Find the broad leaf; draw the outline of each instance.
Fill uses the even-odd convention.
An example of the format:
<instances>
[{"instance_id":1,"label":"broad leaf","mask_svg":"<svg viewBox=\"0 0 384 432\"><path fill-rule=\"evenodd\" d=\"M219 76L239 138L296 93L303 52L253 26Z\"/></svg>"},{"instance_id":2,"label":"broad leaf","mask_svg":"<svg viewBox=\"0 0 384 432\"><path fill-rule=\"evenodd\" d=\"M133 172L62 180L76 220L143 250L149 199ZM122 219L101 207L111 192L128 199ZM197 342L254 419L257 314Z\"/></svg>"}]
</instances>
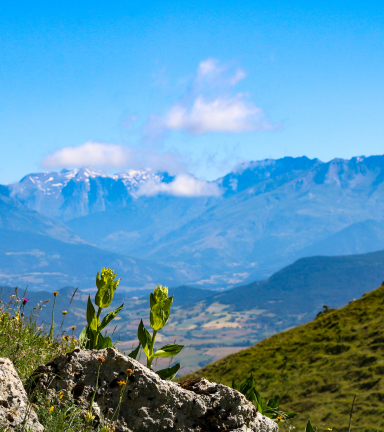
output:
<instances>
[{"instance_id":1,"label":"broad leaf","mask_svg":"<svg viewBox=\"0 0 384 432\"><path fill-rule=\"evenodd\" d=\"M149 355L149 349L151 345L152 339L149 333L145 328L143 323L141 319L138 329L138 338L141 345L147 357L151 356Z\"/></svg>"},{"instance_id":2,"label":"broad leaf","mask_svg":"<svg viewBox=\"0 0 384 432\"><path fill-rule=\"evenodd\" d=\"M182 349L185 345L169 344L164 346L158 350L153 354L153 357L172 357L178 354Z\"/></svg>"},{"instance_id":3,"label":"broad leaf","mask_svg":"<svg viewBox=\"0 0 384 432\"><path fill-rule=\"evenodd\" d=\"M138 354L141 346L140 342L138 346L136 349L134 349L129 355L128 353L128 357L132 358L136 360Z\"/></svg>"},{"instance_id":4,"label":"broad leaf","mask_svg":"<svg viewBox=\"0 0 384 432\"><path fill-rule=\"evenodd\" d=\"M87 337L88 332L90 329L88 325L86 325L81 332L79 336L79 339L80 345L84 345L86 343Z\"/></svg>"},{"instance_id":5,"label":"broad leaf","mask_svg":"<svg viewBox=\"0 0 384 432\"><path fill-rule=\"evenodd\" d=\"M157 303L156 298L152 292L150 294L150 308L151 308Z\"/></svg>"},{"instance_id":6,"label":"broad leaf","mask_svg":"<svg viewBox=\"0 0 384 432\"><path fill-rule=\"evenodd\" d=\"M180 368L180 363L177 363L172 367L160 370L156 372L159 375L168 380L170 380L174 379L177 374L177 373Z\"/></svg>"},{"instance_id":7,"label":"broad leaf","mask_svg":"<svg viewBox=\"0 0 384 432\"><path fill-rule=\"evenodd\" d=\"M305 431L306 432L315 432L315 431L312 425L310 420L309 420L306 426Z\"/></svg>"},{"instance_id":8,"label":"broad leaf","mask_svg":"<svg viewBox=\"0 0 384 432\"><path fill-rule=\"evenodd\" d=\"M110 321L112 321L115 317L121 310L123 308L124 304L121 305L121 306L114 311L109 312L103 319L99 326L98 327L98 331L100 331L108 325Z\"/></svg>"},{"instance_id":9,"label":"broad leaf","mask_svg":"<svg viewBox=\"0 0 384 432\"><path fill-rule=\"evenodd\" d=\"M275 396L274 398L268 400L267 405L266 403L267 407L272 408L279 408L279 396Z\"/></svg>"},{"instance_id":10,"label":"broad leaf","mask_svg":"<svg viewBox=\"0 0 384 432\"><path fill-rule=\"evenodd\" d=\"M98 341L98 343L96 349L100 350L108 347L113 347L112 341L109 336L105 337L102 337L102 339ZM99 339L101 336L102 335L99 335Z\"/></svg>"},{"instance_id":11,"label":"broad leaf","mask_svg":"<svg viewBox=\"0 0 384 432\"><path fill-rule=\"evenodd\" d=\"M97 318L95 310L93 305L90 299L90 295L88 298L86 316L88 325L92 331L97 331Z\"/></svg>"}]
</instances>

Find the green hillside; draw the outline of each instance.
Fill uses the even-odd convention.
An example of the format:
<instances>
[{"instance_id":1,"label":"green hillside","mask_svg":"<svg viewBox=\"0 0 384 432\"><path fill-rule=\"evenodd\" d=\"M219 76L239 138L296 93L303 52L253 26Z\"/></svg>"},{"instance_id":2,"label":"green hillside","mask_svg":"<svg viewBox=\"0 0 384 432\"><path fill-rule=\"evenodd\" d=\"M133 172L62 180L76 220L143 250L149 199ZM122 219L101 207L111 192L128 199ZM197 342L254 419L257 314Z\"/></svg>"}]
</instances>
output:
<instances>
[{"instance_id":1,"label":"green hillside","mask_svg":"<svg viewBox=\"0 0 384 432\"><path fill-rule=\"evenodd\" d=\"M226 357L178 380L182 380L203 376L210 380L229 385L234 378L236 382L245 379L252 371L259 391L263 396L280 395L282 409L299 413L292 423L298 430L302 430L308 419L320 430L346 431L348 427L350 409L353 396L357 395L357 404L352 424L352 431L384 430L384 287L384 285L340 309L324 313L309 323L275 335L249 348Z\"/></svg>"}]
</instances>

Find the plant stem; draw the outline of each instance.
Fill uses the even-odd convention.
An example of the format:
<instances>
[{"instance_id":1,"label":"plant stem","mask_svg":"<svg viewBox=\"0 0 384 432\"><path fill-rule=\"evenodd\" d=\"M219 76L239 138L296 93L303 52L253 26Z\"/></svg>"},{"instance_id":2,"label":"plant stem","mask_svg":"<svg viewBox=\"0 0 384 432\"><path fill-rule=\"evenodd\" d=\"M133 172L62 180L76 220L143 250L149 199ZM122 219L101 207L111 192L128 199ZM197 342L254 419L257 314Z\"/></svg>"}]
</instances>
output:
<instances>
[{"instance_id":1,"label":"plant stem","mask_svg":"<svg viewBox=\"0 0 384 432\"><path fill-rule=\"evenodd\" d=\"M350 415L350 419L349 423L348 432L352 431L351 430L351 425L353 413L354 403L355 403L356 395L354 395L353 401L352 403Z\"/></svg>"},{"instance_id":2,"label":"plant stem","mask_svg":"<svg viewBox=\"0 0 384 432\"><path fill-rule=\"evenodd\" d=\"M53 339L54 323L54 314L56 298L56 294L54 297L54 301L52 311L52 320L50 330L49 336L49 340L52 344Z\"/></svg>"},{"instance_id":3,"label":"plant stem","mask_svg":"<svg viewBox=\"0 0 384 432\"><path fill-rule=\"evenodd\" d=\"M95 390L92 396L92 398L90 404L89 412L92 413L92 408L94 400L98 386L99 373L101 365L101 363L99 363L97 374Z\"/></svg>"},{"instance_id":4,"label":"plant stem","mask_svg":"<svg viewBox=\"0 0 384 432\"><path fill-rule=\"evenodd\" d=\"M93 349L96 349L98 341L99 330L98 332L98 329L94 338L94 345ZM101 314L102 308L100 307L98 308L97 317L97 327L99 324L99 319Z\"/></svg>"},{"instance_id":5,"label":"plant stem","mask_svg":"<svg viewBox=\"0 0 384 432\"><path fill-rule=\"evenodd\" d=\"M151 344L149 352L150 355L148 359L147 360L147 367L150 368L151 368L152 361L153 361L152 357L154 352L154 348L155 340L157 332L158 331L154 330L153 333Z\"/></svg>"}]
</instances>

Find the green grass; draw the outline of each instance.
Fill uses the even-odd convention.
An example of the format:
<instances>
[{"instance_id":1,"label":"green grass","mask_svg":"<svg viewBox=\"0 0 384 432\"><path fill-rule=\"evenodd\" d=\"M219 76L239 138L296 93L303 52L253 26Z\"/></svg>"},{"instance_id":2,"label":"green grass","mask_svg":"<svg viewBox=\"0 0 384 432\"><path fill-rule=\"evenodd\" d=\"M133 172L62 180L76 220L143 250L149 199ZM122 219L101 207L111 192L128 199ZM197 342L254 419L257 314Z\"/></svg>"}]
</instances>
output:
<instances>
[{"instance_id":1,"label":"green grass","mask_svg":"<svg viewBox=\"0 0 384 432\"><path fill-rule=\"evenodd\" d=\"M352 400L355 393L357 404L352 422L352 432L384 430L384 285L376 290L340 309L325 313L309 323L275 335L255 345L207 366L191 374L181 377L178 381L202 376L217 383L220 379L223 384L230 385L233 379L237 382L243 381L251 373L255 376L256 387L262 396L269 397L279 394L281 398L280 406L286 411L292 411L298 413L291 425L303 431L308 419L320 430L347 431Z\"/></svg>"},{"instance_id":2,"label":"green grass","mask_svg":"<svg viewBox=\"0 0 384 432\"><path fill-rule=\"evenodd\" d=\"M73 338L62 334L59 322L55 330L53 339L49 334L50 327L38 326L39 314L43 307L42 303L32 310L29 316L24 316L24 308L16 290L7 303L1 300L0 307L0 357L10 358L13 363L18 374L25 386L28 378L39 365L47 363L61 354L72 351L75 347L77 341ZM34 391L28 400L36 413L41 424L50 432L88 432L92 431L105 432L113 432L107 427L108 421L102 418L99 424L87 423L84 418L85 408L72 398L62 393L58 394L50 392ZM1 425L2 419L0 419L0 432L10 432L5 426ZM19 427L11 431L28 432L26 428Z\"/></svg>"}]
</instances>

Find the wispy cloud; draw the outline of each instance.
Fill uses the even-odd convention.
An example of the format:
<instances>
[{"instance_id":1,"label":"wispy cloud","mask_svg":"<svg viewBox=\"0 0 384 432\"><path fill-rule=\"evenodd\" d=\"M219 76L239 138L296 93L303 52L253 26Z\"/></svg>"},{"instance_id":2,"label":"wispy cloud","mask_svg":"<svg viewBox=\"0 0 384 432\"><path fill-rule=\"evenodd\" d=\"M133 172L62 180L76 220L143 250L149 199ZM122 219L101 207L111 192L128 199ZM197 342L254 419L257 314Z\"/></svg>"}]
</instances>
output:
<instances>
[{"instance_id":1,"label":"wispy cloud","mask_svg":"<svg viewBox=\"0 0 384 432\"><path fill-rule=\"evenodd\" d=\"M62 148L44 158L41 164L41 168L67 168L85 166L89 166L107 169L125 169L123 168L133 169L152 168L156 170L165 170L171 172L178 172L185 169L184 163L180 154L176 152L159 152L156 148L150 147L130 147L123 145L119 145L89 141L79 146L70 146Z\"/></svg>"},{"instance_id":2,"label":"wispy cloud","mask_svg":"<svg viewBox=\"0 0 384 432\"><path fill-rule=\"evenodd\" d=\"M216 182L208 182L202 179L199 179L190 174L180 174L175 177L173 181L169 183L158 182L154 180L150 180L141 186L138 192L138 196L151 196L160 194L164 194L183 197L214 196L220 196L223 192Z\"/></svg>"},{"instance_id":3,"label":"wispy cloud","mask_svg":"<svg viewBox=\"0 0 384 432\"><path fill-rule=\"evenodd\" d=\"M222 133L239 133L244 132L277 129L275 125L270 122L262 109L249 100L245 94L241 93L234 94L233 87L246 77L244 69L221 65L218 60L212 58L200 62L194 78L187 92L180 102L174 104L163 116L152 115L146 125L144 131L148 137L160 137L165 131L184 131L193 135L197 135L211 132Z\"/></svg>"}]
</instances>

